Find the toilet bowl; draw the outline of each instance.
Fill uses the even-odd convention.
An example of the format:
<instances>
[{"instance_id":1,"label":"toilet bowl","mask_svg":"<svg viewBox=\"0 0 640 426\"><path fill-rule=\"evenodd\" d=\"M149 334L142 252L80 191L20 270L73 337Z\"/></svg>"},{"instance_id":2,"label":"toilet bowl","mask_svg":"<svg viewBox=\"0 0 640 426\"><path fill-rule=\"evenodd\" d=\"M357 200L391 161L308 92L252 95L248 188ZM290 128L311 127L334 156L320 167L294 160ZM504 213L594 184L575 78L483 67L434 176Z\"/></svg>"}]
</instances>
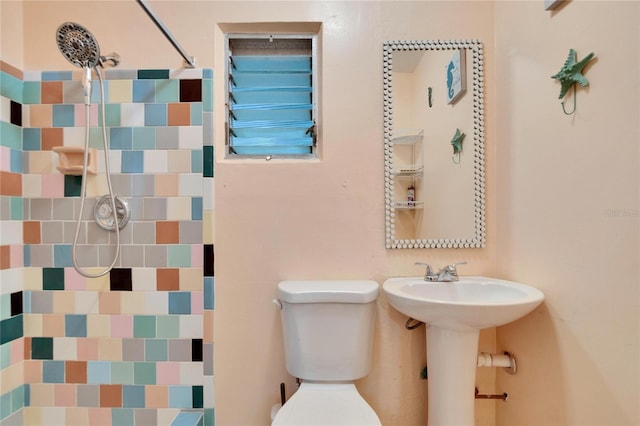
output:
<instances>
[{"instance_id":1,"label":"toilet bowl","mask_svg":"<svg viewBox=\"0 0 640 426\"><path fill-rule=\"evenodd\" d=\"M377 426L381 425L380 421L376 414L359 393L353 383L315 383L303 382L293 395L277 413L272 424L276 426L320 426L335 425L352 426L356 425Z\"/></svg>"},{"instance_id":2,"label":"toilet bowl","mask_svg":"<svg viewBox=\"0 0 640 426\"><path fill-rule=\"evenodd\" d=\"M375 312L375 303L379 290L377 282L365 280L335 280L331 281L285 281L278 284L278 297L275 301L280 308L283 331L286 367L289 373L301 380L301 385L286 403L278 410L273 419L272 426L293 425L300 426L304 425L329 426L338 425L361 426L380 426L381 422L374 411L360 394L353 382L369 373L371 366Z\"/></svg>"}]
</instances>

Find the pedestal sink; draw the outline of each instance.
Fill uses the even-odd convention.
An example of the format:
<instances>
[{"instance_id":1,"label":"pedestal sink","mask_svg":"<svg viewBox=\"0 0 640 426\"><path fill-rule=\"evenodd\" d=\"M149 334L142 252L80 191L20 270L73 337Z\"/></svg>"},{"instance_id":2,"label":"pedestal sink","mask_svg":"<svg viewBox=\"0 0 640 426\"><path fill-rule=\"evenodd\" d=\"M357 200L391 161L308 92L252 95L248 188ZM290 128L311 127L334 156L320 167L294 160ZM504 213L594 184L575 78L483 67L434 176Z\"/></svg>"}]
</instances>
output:
<instances>
[{"instance_id":1,"label":"pedestal sink","mask_svg":"<svg viewBox=\"0 0 640 426\"><path fill-rule=\"evenodd\" d=\"M383 284L383 290L390 304L400 312L426 324L427 342L428 389L428 426L474 426L474 396L479 330L509 323L526 315L538 306L544 299L543 293L533 287L515 282L479 276L465 276L454 282L429 282L420 277L389 278Z\"/></svg>"}]
</instances>

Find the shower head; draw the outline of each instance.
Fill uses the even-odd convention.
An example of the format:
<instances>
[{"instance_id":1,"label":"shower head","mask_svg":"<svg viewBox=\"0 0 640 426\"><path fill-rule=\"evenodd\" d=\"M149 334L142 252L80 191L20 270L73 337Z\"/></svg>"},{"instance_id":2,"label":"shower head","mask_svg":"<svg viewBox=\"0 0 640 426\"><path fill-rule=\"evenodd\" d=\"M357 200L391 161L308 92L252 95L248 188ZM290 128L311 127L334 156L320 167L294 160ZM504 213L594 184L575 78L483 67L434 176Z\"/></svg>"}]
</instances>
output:
<instances>
[{"instance_id":1,"label":"shower head","mask_svg":"<svg viewBox=\"0 0 640 426\"><path fill-rule=\"evenodd\" d=\"M98 43L92 34L87 29L80 25L72 22L66 22L58 27L56 35L57 44L59 49L65 58L72 64L81 68L92 68L96 66L100 63L100 53Z\"/></svg>"}]
</instances>

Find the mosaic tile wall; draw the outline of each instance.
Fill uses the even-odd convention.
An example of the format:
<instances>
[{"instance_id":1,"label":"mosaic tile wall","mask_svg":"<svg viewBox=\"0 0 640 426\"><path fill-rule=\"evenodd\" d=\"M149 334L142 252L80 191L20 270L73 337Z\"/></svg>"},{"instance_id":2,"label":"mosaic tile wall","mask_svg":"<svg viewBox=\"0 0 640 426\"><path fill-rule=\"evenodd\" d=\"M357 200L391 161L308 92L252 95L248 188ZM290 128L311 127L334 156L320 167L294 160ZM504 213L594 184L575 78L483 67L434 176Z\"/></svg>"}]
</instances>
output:
<instances>
[{"instance_id":1,"label":"mosaic tile wall","mask_svg":"<svg viewBox=\"0 0 640 426\"><path fill-rule=\"evenodd\" d=\"M81 176L64 176L56 170L58 158L53 146L83 146L86 118L79 73L69 71L59 72L24 73L22 96L22 197L21 250L17 250L25 267L22 271L23 343L9 349L23 365L23 408L18 424L71 424L156 425L167 424L183 410L203 410L205 424L213 424L213 157L212 70L193 70L107 70L105 78L105 121L110 141L109 158L114 191L128 201L132 219L121 233L121 257L113 271L99 279L85 279L72 268L72 247L80 203ZM78 263L94 273L111 263L115 250L115 235L99 228L92 219L95 197L108 193L102 149L100 91L97 79L93 84L90 124L90 146L98 149L98 175L87 177L87 196L79 240Z\"/></svg>"}]
</instances>

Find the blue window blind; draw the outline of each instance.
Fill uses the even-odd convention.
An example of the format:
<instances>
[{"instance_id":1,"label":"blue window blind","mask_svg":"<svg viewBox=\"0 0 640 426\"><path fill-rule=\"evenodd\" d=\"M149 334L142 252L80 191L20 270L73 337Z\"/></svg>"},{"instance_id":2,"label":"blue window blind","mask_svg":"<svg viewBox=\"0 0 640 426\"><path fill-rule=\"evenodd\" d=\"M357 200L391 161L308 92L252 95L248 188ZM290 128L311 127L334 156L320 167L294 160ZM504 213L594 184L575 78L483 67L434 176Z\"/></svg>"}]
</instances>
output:
<instances>
[{"instance_id":1,"label":"blue window blind","mask_svg":"<svg viewBox=\"0 0 640 426\"><path fill-rule=\"evenodd\" d=\"M310 46L306 49L292 49L288 43L278 45L278 40L253 40L242 39L234 40L236 49L230 42L228 69L228 141L230 154L245 155L290 155L313 154L315 145L315 128L313 96L313 58Z\"/></svg>"}]
</instances>

